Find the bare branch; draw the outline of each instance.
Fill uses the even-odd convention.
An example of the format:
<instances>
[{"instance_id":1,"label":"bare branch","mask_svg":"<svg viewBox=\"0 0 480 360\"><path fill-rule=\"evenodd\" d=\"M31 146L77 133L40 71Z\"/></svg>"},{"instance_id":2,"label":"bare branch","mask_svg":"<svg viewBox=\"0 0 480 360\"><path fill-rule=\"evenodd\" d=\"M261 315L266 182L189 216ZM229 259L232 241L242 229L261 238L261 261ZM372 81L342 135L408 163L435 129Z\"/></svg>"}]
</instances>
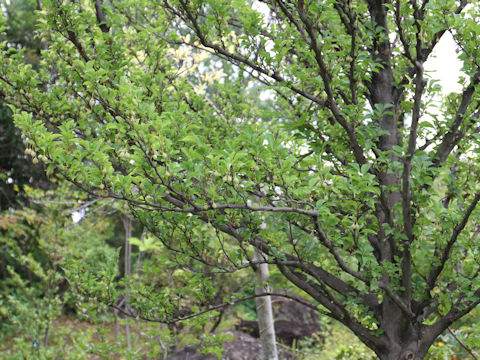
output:
<instances>
[{"instance_id":1,"label":"bare branch","mask_svg":"<svg viewBox=\"0 0 480 360\"><path fill-rule=\"evenodd\" d=\"M463 348L471 355L473 359L478 360L479 358L473 351L473 350L466 345L456 334L449 326L447 329L449 332L453 337L460 345Z\"/></svg>"}]
</instances>

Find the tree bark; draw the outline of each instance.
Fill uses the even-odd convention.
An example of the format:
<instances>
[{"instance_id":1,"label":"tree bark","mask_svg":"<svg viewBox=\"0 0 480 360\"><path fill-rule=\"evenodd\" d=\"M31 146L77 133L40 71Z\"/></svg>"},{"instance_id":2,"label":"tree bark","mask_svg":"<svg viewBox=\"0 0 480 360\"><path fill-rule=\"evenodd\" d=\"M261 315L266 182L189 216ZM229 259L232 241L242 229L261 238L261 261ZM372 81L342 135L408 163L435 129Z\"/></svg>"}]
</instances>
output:
<instances>
[{"instance_id":1,"label":"tree bark","mask_svg":"<svg viewBox=\"0 0 480 360\"><path fill-rule=\"evenodd\" d=\"M396 325L392 325L388 330L390 332L385 334L389 340L384 347L375 349L375 351L380 360L423 360L433 342L438 335L438 331L435 327L418 324L416 321L410 322L405 317L401 316L401 320Z\"/></svg>"},{"instance_id":2,"label":"tree bark","mask_svg":"<svg viewBox=\"0 0 480 360\"><path fill-rule=\"evenodd\" d=\"M426 351L421 351L420 349L416 349L418 343L414 342L406 346L406 349L398 348L398 346L391 347L396 349L389 349L382 353L377 353L380 360L423 360L426 355Z\"/></svg>"},{"instance_id":3,"label":"tree bark","mask_svg":"<svg viewBox=\"0 0 480 360\"><path fill-rule=\"evenodd\" d=\"M259 332L262 345L263 355L263 360L278 360L273 314L272 305L270 296L256 297L256 306L259 328ZM257 285L255 292L257 295L270 292L269 286L266 282L269 277L268 264L257 264L256 267ZM254 262L262 261L265 259L265 255L258 249L254 247Z\"/></svg>"}]
</instances>

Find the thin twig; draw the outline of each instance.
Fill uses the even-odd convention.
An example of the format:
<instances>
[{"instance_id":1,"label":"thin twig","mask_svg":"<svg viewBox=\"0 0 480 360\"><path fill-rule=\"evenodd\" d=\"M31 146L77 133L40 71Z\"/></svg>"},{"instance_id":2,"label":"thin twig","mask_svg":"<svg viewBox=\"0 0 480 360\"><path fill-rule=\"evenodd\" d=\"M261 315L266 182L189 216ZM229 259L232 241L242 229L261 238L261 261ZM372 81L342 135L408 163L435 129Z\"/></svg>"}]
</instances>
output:
<instances>
[{"instance_id":1,"label":"thin twig","mask_svg":"<svg viewBox=\"0 0 480 360\"><path fill-rule=\"evenodd\" d=\"M474 358L472 359L478 360L479 358L462 340L458 338L454 331L449 327L447 328L449 332L453 337L459 344L462 347Z\"/></svg>"}]
</instances>

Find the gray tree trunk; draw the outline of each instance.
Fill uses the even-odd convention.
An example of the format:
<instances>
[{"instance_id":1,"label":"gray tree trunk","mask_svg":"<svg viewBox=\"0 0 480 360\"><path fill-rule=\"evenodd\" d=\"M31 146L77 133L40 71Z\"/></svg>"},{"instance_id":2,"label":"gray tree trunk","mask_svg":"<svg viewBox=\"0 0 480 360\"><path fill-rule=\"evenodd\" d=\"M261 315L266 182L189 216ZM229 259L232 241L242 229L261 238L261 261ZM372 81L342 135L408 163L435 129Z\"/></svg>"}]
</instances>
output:
<instances>
[{"instance_id":1,"label":"gray tree trunk","mask_svg":"<svg viewBox=\"0 0 480 360\"><path fill-rule=\"evenodd\" d=\"M385 352L378 354L380 360L423 360L426 355L425 351L415 349L416 347L416 343L414 343L405 346L408 348L412 348L412 350L404 349L397 349L393 350L387 349Z\"/></svg>"},{"instance_id":2,"label":"gray tree trunk","mask_svg":"<svg viewBox=\"0 0 480 360\"><path fill-rule=\"evenodd\" d=\"M273 314L272 305L270 296L256 297L256 306L260 337L262 345L263 357L264 360L278 360ZM270 291L268 284L266 282L269 277L268 264L258 264L256 272L258 286L256 287L255 292L257 295L265 293ZM264 254L259 249L255 248L254 251L254 261L261 261L265 259Z\"/></svg>"}]
</instances>

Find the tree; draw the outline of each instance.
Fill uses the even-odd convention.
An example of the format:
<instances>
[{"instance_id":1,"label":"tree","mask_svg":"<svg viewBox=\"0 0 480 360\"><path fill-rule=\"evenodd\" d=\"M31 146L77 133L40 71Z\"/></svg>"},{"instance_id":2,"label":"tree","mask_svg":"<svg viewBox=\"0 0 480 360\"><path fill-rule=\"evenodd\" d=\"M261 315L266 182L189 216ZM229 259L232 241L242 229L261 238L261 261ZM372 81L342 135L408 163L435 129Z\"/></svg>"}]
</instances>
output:
<instances>
[{"instance_id":1,"label":"tree","mask_svg":"<svg viewBox=\"0 0 480 360\"><path fill-rule=\"evenodd\" d=\"M25 144L21 138L19 129L14 127L12 112L2 100L0 104L0 212L9 208L18 208L21 202L27 201L22 193L23 184L45 189L53 187L48 182L40 165L34 165L25 153ZM1 38L8 41L10 47L24 48L24 61L34 64L38 63L38 55L41 45L38 39L34 39L34 27L36 22L32 4L25 0L16 0L4 5L6 20L6 29Z\"/></svg>"},{"instance_id":2,"label":"tree","mask_svg":"<svg viewBox=\"0 0 480 360\"><path fill-rule=\"evenodd\" d=\"M177 0L104 3L96 2L43 1L39 33L49 47L43 52L43 64L37 71L20 61L21 54L4 43L0 76L7 100L17 108L16 121L50 173L55 172L91 194L127 201L133 213L160 242L187 263L199 262L216 271L232 273L247 266L256 267L252 249L260 249L289 282L308 294L322 311L350 329L382 359L423 359L436 337L480 303L477 236L479 232L478 133L480 67L478 46L480 5L463 0L410 0L306 1L264 0L261 13L249 1ZM465 75L459 79L463 90L442 97L440 86L423 69L438 41L447 33L454 35ZM173 313L165 314L157 302L157 310L139 308L136 315L156 321L175 321ZM261 106L248 90L254 84L261 84L268 106Z\"/></svg>"}]
</instances>

